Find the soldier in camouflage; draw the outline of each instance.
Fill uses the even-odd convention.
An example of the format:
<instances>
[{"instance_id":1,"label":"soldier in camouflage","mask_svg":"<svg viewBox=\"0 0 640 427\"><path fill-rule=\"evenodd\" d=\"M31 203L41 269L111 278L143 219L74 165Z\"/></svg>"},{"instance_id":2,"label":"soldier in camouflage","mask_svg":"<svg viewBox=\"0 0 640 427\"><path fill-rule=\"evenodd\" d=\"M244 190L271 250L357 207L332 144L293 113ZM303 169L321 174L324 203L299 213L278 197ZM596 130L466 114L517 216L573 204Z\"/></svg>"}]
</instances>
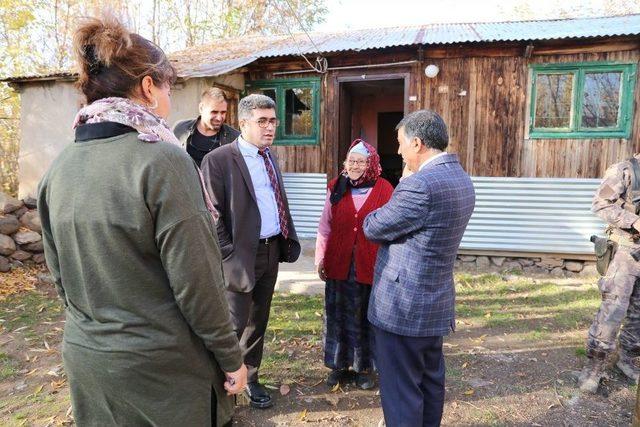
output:
<instances>
[{"instance_id":1,"label":"soldier in camouflage","mask_svg":"<svg viewBox=\"0 0 640 427\"><path fill-rule=\"evenodd\" d=\"M636 281L640 276L640 263L634 257L638 257L640 246L640 202L640 169L638 165L637 157L615 164L607 170L604 178L593 199L592 211L608 223L607 233L610 240L616 243L616 251L605 274L598 283L602 298L601 304L589 331L586 345L588 360L579 378L579 386L582 391L595 393L604 374L606 358L616 350L616 337L620 330L618 359L616 366L628 377L637 384L640 370L636 364L636 358L640 353L640 284L635 286Z\"/></svg>"}]
</instances>

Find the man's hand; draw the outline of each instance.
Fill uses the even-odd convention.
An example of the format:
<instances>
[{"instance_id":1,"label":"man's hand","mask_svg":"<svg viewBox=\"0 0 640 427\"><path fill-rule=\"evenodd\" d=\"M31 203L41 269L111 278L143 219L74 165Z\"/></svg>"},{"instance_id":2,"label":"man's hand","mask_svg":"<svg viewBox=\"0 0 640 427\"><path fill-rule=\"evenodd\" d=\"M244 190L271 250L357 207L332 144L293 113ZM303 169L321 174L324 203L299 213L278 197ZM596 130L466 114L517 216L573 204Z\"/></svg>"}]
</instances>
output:
<instances>
[{"instance_id":1,"label":"man's hand","mask_svg":"<svg viewBox=\"0 0 640 427\"><path fill-rule=\"evenodd\" d=\"M324 281L327 279L324 267L324 263L325 262L321 261L318 266L317 269L318 274L320 279Z\"/></svg>"},{"instance_id":2,"label":"man's hand","mask_svg":"<svg viewBox=\"0 0 640 427\"><path fill-rule=\"evenodd\" d=\"M227 380L224 384L225 389L229 395L237 394L243 391L247 383L247 367L243 364L237 371L229 373L225 373Z\"/></svg>"}]
</instances>

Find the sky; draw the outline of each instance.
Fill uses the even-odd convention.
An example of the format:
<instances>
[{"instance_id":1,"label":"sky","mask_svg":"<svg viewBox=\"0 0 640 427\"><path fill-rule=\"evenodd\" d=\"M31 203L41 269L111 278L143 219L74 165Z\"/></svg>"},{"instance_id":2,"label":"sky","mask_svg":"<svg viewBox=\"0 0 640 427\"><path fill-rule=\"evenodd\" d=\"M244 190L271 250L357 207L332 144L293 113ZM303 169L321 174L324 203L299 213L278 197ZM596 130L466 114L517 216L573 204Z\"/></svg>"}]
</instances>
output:
<instances>
[{"instance_id":1,"label":"sky","mask_svg":"<svg viewBox=\"0 0 640 427\"><path fill-rule=\"evenodd\" d=\"M566 14L573 16L619 14L630 11L640 13L640 0L461 0L327 0L328 14L325 22L317 25L313 30L325 32L370 28L417 25L430 23L461 22L480 22L513 20L524 19L553 19L559 17L559 4Z\"/></svg>"}]
</instances>

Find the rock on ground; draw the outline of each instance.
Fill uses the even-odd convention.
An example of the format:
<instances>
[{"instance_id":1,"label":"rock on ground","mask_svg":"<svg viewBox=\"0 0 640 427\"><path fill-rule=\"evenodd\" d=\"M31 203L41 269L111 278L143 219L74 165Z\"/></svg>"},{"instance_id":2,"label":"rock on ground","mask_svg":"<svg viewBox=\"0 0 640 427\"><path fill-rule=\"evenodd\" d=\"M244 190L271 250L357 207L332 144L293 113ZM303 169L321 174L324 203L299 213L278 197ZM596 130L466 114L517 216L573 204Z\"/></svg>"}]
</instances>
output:
<instances>
[{"instance_id":1,"label":"rock on ground","mask_svg":"<svg viewBox=\"0 0 640 427\"><path fill-rule=\"evenodd\" d=\"M10 237L6 235L2 234L0 234L0 255L9 255L16 251L16 246L14 240Z\"/></svg>"},{"instance_id":2,"label":"rock on ground","mask_svg":"<svg viewBox=\"0 0 640 427\"><path fill-rule=\"evenodd\" d=\"M0 217L0 234L9 235L13 234L13 233L17 232L20 227L20 223L16 217L12 215L5 215Z\"/></svg>"},{"instance_id":3,"label":"rock on ground","mask_svg":"<svg viewBox=\"0 0 640 427\"><path fill-rule=\"evenodd\" d=\"M13 238L17 244L22 245L37 242L41 240L41 236L39 233L32 231L18 231L13 237Z\"/></svg>"},{"instance_id":4,"label":"rock on ground","mask_svg":"<svg viewBox=\"0 0 640 427\"><path fill-rule=\"evenodd\" d=\"M27 228L33 231L37 232L41 232L42 228L39 213L36 211L29 211L20 217L20 223Z\"/></svg>"},{"instance_id":5,"label":"rock on ground","mask_svg":"<svg viewBox=\"0 0 640 427\"><path fill-rule=\"evenodd\" d=\"M0 213L10 213L22 207L23 206L23 202L3 192L0 192Z\"/></svg>"}]
</instances>

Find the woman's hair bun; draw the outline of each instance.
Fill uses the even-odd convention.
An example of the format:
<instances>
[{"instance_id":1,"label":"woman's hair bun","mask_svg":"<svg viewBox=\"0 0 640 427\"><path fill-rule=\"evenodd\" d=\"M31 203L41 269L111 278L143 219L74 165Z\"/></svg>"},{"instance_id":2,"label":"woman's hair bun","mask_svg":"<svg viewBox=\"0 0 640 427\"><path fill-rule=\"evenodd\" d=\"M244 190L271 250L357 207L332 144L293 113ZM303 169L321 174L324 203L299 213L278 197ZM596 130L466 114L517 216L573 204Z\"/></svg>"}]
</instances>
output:
<instances>
[{"instance_id":1,"label":"woman's hair bun","mask_svg":"<svg viewBox=\"0 0 640 427\"><path fill-rule=\"evenodd\" d=\"M83 71L92 74L99 72L99 67L109 67L116 58L124 56L132 44L131 34L115 17L107 15L101 19L91 18L86 18L81 22L74 35L74 48L76 56Z\"/></svg>"},{"instance_id":2,"label":"woman's hair bun","mask_svg":"<svg viewBox=\"0 0 640 427\"><path fill-rule=\"evenodd\" d=\"M76 85L85 96L87 104L101 98L139 96L139 85L144 76L150 76L156 85L171 84L176 80L176 72L161 48L137 34L131 32L113 15L108 13L99 18L86 18L81 21L74 35L73 48L78 64L78 80Z\"/></svg>"}]
</instances>

